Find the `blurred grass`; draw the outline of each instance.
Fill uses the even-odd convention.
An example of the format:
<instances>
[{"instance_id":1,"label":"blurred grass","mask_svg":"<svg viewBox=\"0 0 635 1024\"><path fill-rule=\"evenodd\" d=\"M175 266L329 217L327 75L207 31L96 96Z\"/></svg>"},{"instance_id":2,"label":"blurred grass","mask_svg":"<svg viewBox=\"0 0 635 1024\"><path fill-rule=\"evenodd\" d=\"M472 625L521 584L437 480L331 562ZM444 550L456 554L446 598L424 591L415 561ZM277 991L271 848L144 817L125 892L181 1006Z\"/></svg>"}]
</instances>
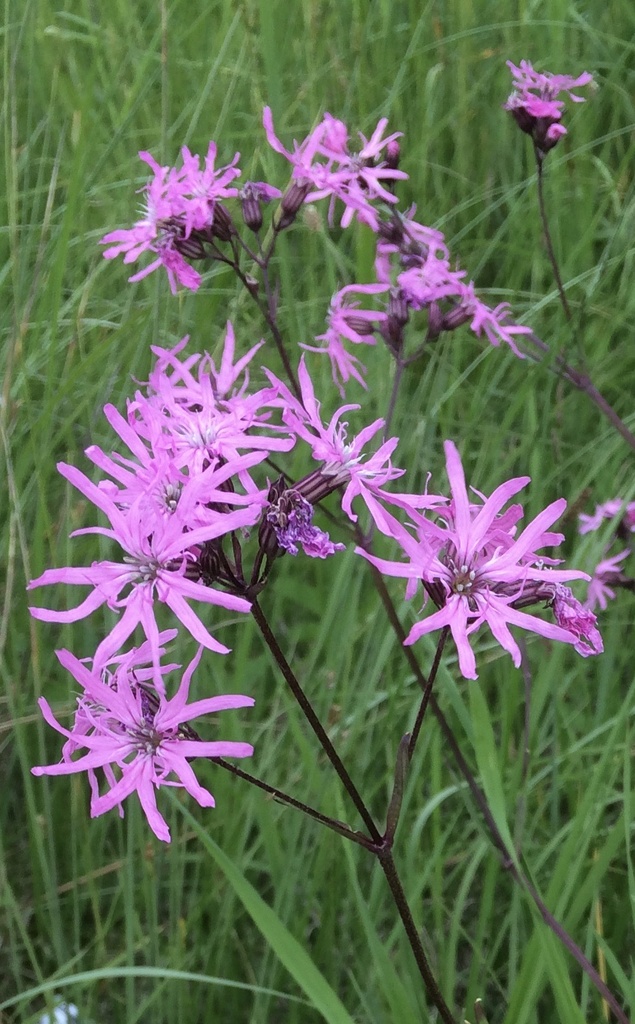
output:
<instances>
[{"instance_id":1,"label":"blurred grass","mask_svg":"<svg viewBox=\"0 0 635 1024\"><path fill-rule=\"evenodd\" d=\"M174 162L181 144L203 153L213 137L224 161L240 150L247 173L279 180L287 169L265 146L260 110L269 102L281 138L302 137L325 109L368 134L381 115L403 133L404 201L417 203L419 219L442 226L454 253L492 304L508 299L540 336L583 366L632 428L635 369L633 65L635 10L626 0L507 4L492 22L487 5L383 0L211 3L198 10L185 3L4 0L0 276L3 287L1 429L3 448L1 563L6 581L0 621L0 1001L6 1021L35 1021L54 990L79 1006L85 1020L104 1022L227 1020L231 1022L309 1024L323 1019L271 949L176 805L167 811L174 839L168 849L152 839L136 807L90 822L86 784L81 779L34 780L28 768L57 757L57 741L41 725L35 700L44 691L57 709L72 708L72 696L51 652L55 646L90 653L104 624L97 615L71 628L35 624L27 614L24 583L50 565L79 564L96 557L92 539L67 537L90 513L54 470L59 458L81 465L87 443L112 444L100 409L107 400L119 405L148 371L150 343L168 344L188 331L196 347L214 349L230 316L245 347L264 329L225 272L212 271L200 295L172 297L160 275L130 287L120 261L104 263L96 242L105 231L131 222L145 175L135 153L148 148L161 162ZM632 727L632 598L616 602L601 620L607 653L588 662L536 640L528 645L532 688L529 768L522 773L524 694L522 678L493 645L480 653L480 687L497 745L489 769L505 797L504 813L537 888L593 962L604 949L609 983L633 1011ZM482 996L490 1023L602 1020L602 1005L500 864L432 720L425 728L408 783L396 856L425 944L447 997L470 1016L475 997ZM528 515L564 494L575 510L632 490L632 455L590 404L549 372L458 333L442 340L418 375L407 379L395 427L411 490L424 485L428 469L442 482L441 440L451 436L459 445L471 482L485 492L509 475L529 472ZM187 807L300 943L356 1022L427 1020L416 970L379 876L362 853L238 782L202 769L217 797L216 812ZM398 741L413 722L418 692L379 610L366 568L348 553L324 566L284 562L262 600L312 698L379 817L388 799ZM234 723L235 736L254 738L253 771L330 813L355 822L252 629L224 629L234 653L214 663L214 686L252 693L257 709ZM563 321L541 247L530 146L500 108L510 89L505 58L564 73L595 72L599 88L586 104L570 106L569 136L549 158L546 184L555 244L576 318L575 343ZM289 338L307 342L320 330L331 292L348 281L369 279L372 243L364 228L341 235L320 228L289 233L280 246L281 323ZM468 683L458 683L451 650L439 678L439 699L472 766L478 765ZM368 353L376 385L364 400L364 423L386 409L390 381L384 352ZM567 554L589 569L601 550L594 536L577 543L572 513ZM328 395L328 369L315 358L311 365ZM435 649L426 639L417 648L425 671ZM415 613L393 589L404 623Z\"/></svg>"}]
</instances>

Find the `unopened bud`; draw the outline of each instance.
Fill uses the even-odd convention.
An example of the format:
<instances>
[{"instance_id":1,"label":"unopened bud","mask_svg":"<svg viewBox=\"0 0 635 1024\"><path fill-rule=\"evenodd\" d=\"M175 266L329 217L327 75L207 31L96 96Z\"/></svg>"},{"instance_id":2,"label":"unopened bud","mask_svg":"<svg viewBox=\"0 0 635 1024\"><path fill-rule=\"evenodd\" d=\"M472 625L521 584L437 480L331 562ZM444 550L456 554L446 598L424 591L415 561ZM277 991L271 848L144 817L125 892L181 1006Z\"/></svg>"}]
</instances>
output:
<instances>
[{"instance_id":1,"label":"unopened bud","mask_svg":"<svg viewBox=\"0 0 635 1024\"><path fill-rule=\"evenodd\" d=\"M377 233L382 239L392 244L400 246L404 236L404 229L402 220L397 214L393 214L389 221L379 221Z\"/></svg>"},{"instance_id":2,"label":"unopened bud","mask_svg":"<svg viewBox=\"0 0 635 1024\"><path fill-rule=\"evenodd\" d=\"M385 166L390 169L398 169L401 152L401 148L397 140L393 140L386 145L386 155Z\"/></svg>"},{"instance_id":3,"label":"unopened bud","mask_svg":"<svg viewBox=\"0 0 635 1024\"><path fill-rule=\"evenodd\" d=\"M456 329L472 318L473 312L466 306L459 304L443 315L441 329L445 331L451 331Z\"/></svg>"},{"instance_id":4,"label":"unopened bud","mask_svg":"<svg viewBox=\"0 0 635 1024\"><path fill-rule=\"evenodd\" d=\"M399 288L390 288L387 310L388 317L393 319L403 326L408 322L409 316L409 307L404 292Z\"/></svg>"},{"instance_id":5,"label":"unopened bud","mask_svg":"<svg viewBox=\"0 0 635 1024\"><path fill-rule=\"evenodd\" d=\"M302 206L311 187L310 181L300 181L298 182L293 182L284 194L281 201L279 213L274 223L275 231L282 231L293 223L301 206Z\"/></svg>"},{"instance_id":6,"label":"unopened bud","mask_svg":"<svg viewBox=\"0 0 635 1024\"><path fill-rule=\"evenodd\" d=\"M227 241L237 233L231 215L227 209L223 204L216 202L214 209L214 216L212 226L212 235L222 241Z\"/></svg>"},{"instance_id":7,"label":"unopened bud","mask_svg":"<svg viewBox=\"0 0 635 1024\"><path fill-rule=\"evenodd\" d=\"M443 314L438 302L432 301L428 308L428 324L427 341L436 341L439 337L443 330Z\"/></svg>"},{"instance_id":8,"label":"unopened bud","mask_svg":"<svg viewBox=\"0 0 635 1024\"><path fill-rule=\"evenodd\" d=\"M242 198L242 213L245 224L249 229L255 233L259 231L263 223L262 208L259 198L253 194L244 194Z\"/></svg>"}]
</instances>

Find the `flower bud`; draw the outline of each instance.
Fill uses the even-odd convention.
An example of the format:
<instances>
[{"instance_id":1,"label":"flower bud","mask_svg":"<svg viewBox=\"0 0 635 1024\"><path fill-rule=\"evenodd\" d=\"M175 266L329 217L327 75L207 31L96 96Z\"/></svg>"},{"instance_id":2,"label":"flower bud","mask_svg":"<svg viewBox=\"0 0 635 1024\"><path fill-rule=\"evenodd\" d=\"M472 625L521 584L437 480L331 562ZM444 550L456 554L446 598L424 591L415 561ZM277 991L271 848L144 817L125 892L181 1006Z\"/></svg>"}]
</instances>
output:
<instances>
[{"instance_id":1,"label":"flower bud","mask_svg":"<svg viewBox=\"0 0 635 1024\"><path fill-rule=\"evenodd\" d=\"M274 222L274 229L279 232L291 225L295 219L300 208L304 202L311 187L310 182L302 180L293 182L284 194L281 201L280 210L278 215Z\"/></svg>"},{"instance_id":2,"label":"flower bud","mask_svg":"<svg viewBox=\"0 0 635 1024\"><path fill-rule=\"evenodd\" d=\"M211 231L213 236L222 241L229 241L232 236L236 235L237 232L230 213L223 204L217 202L214 207L214 216Z\"/></svg>"}]
</instances>

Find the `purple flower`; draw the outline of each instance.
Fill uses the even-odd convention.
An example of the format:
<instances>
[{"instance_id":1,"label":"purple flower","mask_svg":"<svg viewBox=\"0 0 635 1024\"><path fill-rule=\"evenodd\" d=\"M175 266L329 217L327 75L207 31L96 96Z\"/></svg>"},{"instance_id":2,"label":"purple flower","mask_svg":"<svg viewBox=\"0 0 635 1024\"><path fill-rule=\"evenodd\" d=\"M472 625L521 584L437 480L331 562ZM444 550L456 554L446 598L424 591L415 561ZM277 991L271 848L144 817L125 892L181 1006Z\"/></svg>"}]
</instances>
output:
<instances>
[{"instance_id":1,"label":"purple flower","mask_svg":"<svg viewBox=\"0 0 635 1024\"><path fill-rule=\"evenodd\" d=\"M230 182L242 172L235 166L240 156L236 154L231 164L221 168L215 169L216 145L211 141L204 165L200 168L200 158L183 146L181 168L161 167L148 152L139 152L140 158L150 166L154 175L144 190L146 195L143 216L129 229L119 229L105 235L99 243L110 246L104 251L104 258L111 259L124 253L124 264L134 262L145 252L157 253L157 259L128 279L135 283L162 265L166 270L172 292L176 292L178 283L191 290L197 290L202 279L183 257L199 251L200 246L189 241L195 232L209 233L213 227L216 204L220 200L237 194L237 189L228 187Z\"/></svg>"},{"instance_id":2,"label":"purple flower","mask_svg":"<svg viewBox=\"0 0 635 1024\"><path fill-rule=\"evenodd\" d=\"M281 494L271 502L270 507L266 515L266 521L272 525L278 546L291 555L297 555L299 550L298 544L302 546L305 554L311 557L325 558L337 551L345 550L345 544L331 542L327 533L312 525L314 508L297 490L290 488L283 490Z\"/></svg>"},{"instance_id":3,"label":"purple flower","mask_svg":"<svg viewBox=\"0 0 635 1024\"><path fill-rule=\"evenodd\" d=\"M265 371L284 401L283 419L288 428L311 447L313 458L323 464L320 469L294 486L313 504L343 485L342 509L354 523L358 518L352 509L352 501L358 495L363 499L380 529L385 530L385 511L377 499L384 497L382 485L403 475L404 471L392 466L390 458L399 440L395 437L386 441L371 455L364 455L365 445L385 426L382 418L364 428L349 442L347 431L348 424L340 419L346 412L359 409L359 405L347 404L337 410L326 426L322 423L319 402L316 398L312 382L302 356L298 372L302 401L297 400L287 387L270 372Z\"/></svg>"},{"instance_id":4,"label":"purple flower","mask_svg":"<svg viewBox=\"0 0 635 1024\"><path fill-rule=\"evenodd\" d=\"M99 671L94 665L91 670L66 649L56 652L60 662L84 689L78 700L74 727L69 731L58 722L45 698L40 698L39 704L46 722L67 738L60 763L31 769L34 775L63 775L88 770L92 790L91 816L95 817L119 805L135 790L152 831L161 841L170 842L170 834L167 824L157 807L155 790L163 785L182 787L203 807L215 807L213 795L199 783L189 763L191 757L246 757L254 753L251 744L229 741L204 741L193 737L186 724L195 718L228 709L253 706L253 698L240 695L225 695L206 698L187 705L192 676L200 660L202 647L183 674L177 693L169 700L163 692L162 676L168 669L161 670L158 688L152 689L148 681L148 671L139 667L147 663L147 651L135 649L119 659L113 672ZM100 796L96 772L103 768L108 787ZM87 751L75 760L72 755L82 749Z\"/></svg>"},{"instance_id":5,"label":"purple flower","mask_svg":"<svg viewBox=\"0 0 635 1024\"><path fill-rule=\"evenodd\" d=\"M190 481L181 491L174 515L149 519L146 505L139 499L123 513L110 496L93 484L79 469L60 463L57 467L63 476L109 518L111 528L91 527L75 532L102 534L116 541L124 551L121 562L104 561L80 568L49 569L28 584L28 589L50 584L65 583L92 587L92 593L78 606L64 612L32 607L31 614L42 621L73 622L83 618L105 603L111 608L123 609L123 613L111 632L100 644L95 655L96 660L105 660L122 648L137 626L141 625L158 661L159 634L154 614L155 599L166 604L195 639L204 646L218 653L228 653L228 649L213 637L188 603L191 599L219 606L231 611L248 612L251 604L243 598L205 586L197 563L200 545L243 527L253 525L261 515L262 502L253 502L249 507L230 512L213 512L205 525L189 530L183 530L191 507L201 501L206 482L205 476Z\"/></svg>"},{"instance_id":6,"label":"purple flower","mask_svg":"<svg viewBox=\"0 0 635 1024\"><path fill-rule=\"evenodd\" d=\"M572 102L584 102L584 98L573 93L572 89L582 87L593 81L592 75L586 71L576 79L569 76L536 72L528 61L521 61L520 68L508 61L506 62L513 75L513 91L504 106L513 116L521 130L531 135L538 152L543 156L566 134L566 128L560 123L564 109L564 102L556 98L564 91Z\"/></svg>"},{"instance_id":7,"label":"purple flower","mask_svg":"<svg viewBox=\"0 0 635 1024\"><path fill-rule=\"evenodd\" d=\"M571 623L555 625L520 611L523 606L541 601L553 602L559 584L568 580L589 577L580 571L544 568L544 560L536 552L546 544L559 543L563 538L546 530L565 510L564 498L554 502L529 523L517 538L515 534L518 511L502 513L504 505L530 480L526 477L513 479L501 485L480 506L470 503L458 450L451 441L445 441L447 470L453 501L436 522L417 515L412 507L410 513L416 528L416 538L405 530L393 533L410 560L404 563L388 561L357 550L384 573L409 579L408 596L412 596L416 582L421 580L427 593L437 605L438 610L412 627L405 643L411 644L427 633L446 626L450 628L457 648L460 672L467 678L477 678L475 656L470 644L470 636L486 623L501 646L510 653L516 666L520 665L520 650L509 629L512 624L551 639L573 644L580 643L580 631L570 631Z\"/></svg>"},{"instance_id":8,"label":"purple flower","mask_svg":"<svg viewBox=\"0 0 635 1024\"><path fill-rule=\"evenodd\" d=\"M376 200L392 204L398 200L382 183L407 178L407 174L388 165L381 155L402 133L398 133L382 138L388 119L381 119L369 140L360 134L361 148L356 152L350 152L348 131L344 123L326 113L322 122L300 143L294 142L294 152L287 151L275 134L271 110L266 106L263 111L263 123L268 142L274 150L284 156L293 166L292 178L299 183L308 183L312 188L304 197L305 203L331 196L330 219L333 212L333 199L338 198L344 202L346 208L341 221L342 228L348 226L354 217L376 230L379 222L372 204Z\"/></svg>"}]
</instances>

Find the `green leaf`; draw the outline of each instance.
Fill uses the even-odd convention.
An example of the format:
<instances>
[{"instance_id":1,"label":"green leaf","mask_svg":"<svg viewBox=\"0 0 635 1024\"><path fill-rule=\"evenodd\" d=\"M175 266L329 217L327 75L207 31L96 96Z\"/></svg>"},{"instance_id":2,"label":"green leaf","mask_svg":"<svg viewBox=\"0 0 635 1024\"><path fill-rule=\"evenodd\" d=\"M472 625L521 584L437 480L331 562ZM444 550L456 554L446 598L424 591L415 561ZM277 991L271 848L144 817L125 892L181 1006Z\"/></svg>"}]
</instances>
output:
<instances>
[{"instance_id":1,"label":"green leaf","mask_svg":"<svg viewBox=\"0 0 635 1024\"><path fill-rule=\"evenodd\" d=\"M510 857L517 863L515 849L507 821L504 792L491 718L487 704L477 680L469 683L470 705L473 730L473 741L478 768L482 784L489 807Z\"/></svg>"},{"instance_id":2,"label":"green leaf","mask_svg":"<svg viewBox=\"0 0 635 1024\"><path fill-rule=\"evenodd\" d=\"M179 804L180 809L196 831L202 843L224 874L237 896L272 949L317 1010L329 1024L354 1024L353 1018L349 1015L339 998L300 944L293 936L272 909L267 905L233 862L207 834L193 816Z\"/></svg>"}]
</instances>

